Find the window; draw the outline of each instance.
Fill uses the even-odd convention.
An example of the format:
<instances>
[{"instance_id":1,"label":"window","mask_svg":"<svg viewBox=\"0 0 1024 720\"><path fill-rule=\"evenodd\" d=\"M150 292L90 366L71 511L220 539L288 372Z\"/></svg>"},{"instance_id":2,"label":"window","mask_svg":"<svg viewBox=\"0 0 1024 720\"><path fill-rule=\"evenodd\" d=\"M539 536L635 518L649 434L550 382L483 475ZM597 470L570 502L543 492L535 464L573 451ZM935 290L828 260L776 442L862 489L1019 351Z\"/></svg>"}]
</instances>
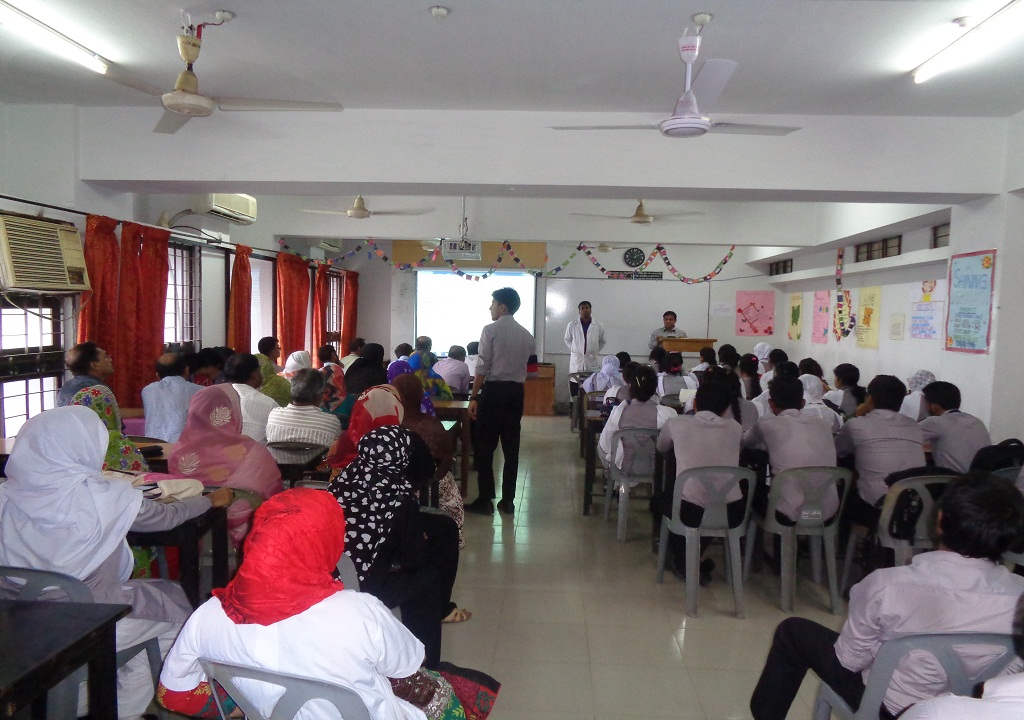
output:
<instances>
[{"instance_id":1,"label":"window","mask_svg":"<svg viewBox=\"0 0 1024 720\"><path fill-rule=\"evenodd\" d=\"M950 229L950 224L947 223L932 227L932 233L931 248L948 247L949 243Z\"/></svg>"},{"instance_id":2,"label":"window","mask_svg":"<svg viewBox=\"0 0 1024 720\"><path fill-rule=\"evenodd\" d=\"M886 238L856 245L856 257L855 261L859 262L897 256L901 254L901 246L902 236L893 236L895 237Z\"/></svg>"},{"instance_id":3,"label":"window","mask_svg":"<svg viewBox=\"0 0 1024 720\"><path fill-rule=\"evenodd\" d=\"M0 300L0 436L13 437L28 418L55 406L57 389L64 372L62 318L61 299L44 296L13 296L9 299Z\"/></svg>"},{"instance_id":4,"label":"window","mask_svg":"<svg viewBox=\"0 0 1024 720\"><path fill-rule=\"evenodd\" d=\"M340 346L341 316L344 297L344 287L343 274L332 271L328 273L328 301L326 309L326 343L332 345L341 354Z\"/></svg>"},{"instance_id":5,"label":"window","mask_svg":"<svg viewBox=\"0 0 1024 720\"><path fill-rule=\"evenodd\" d=\"M771 276L789 273L793 272L793 266L792 259L786 259L770 263L769 270L769 275Z\"/></svg>"},{"instance_id":6,"label":"window","mask_svg":"<svg viewBox=\"0 0 1024 720\"><path fill-rule=\"evenodd\" d=\"M169 246L168 258L169 262L167 294L165 313L164 342L170 344L178 344L190 341L199 342L201 332L199 324L201 316L201 273L198 248L171 242Z\"/></svg>"},{"instance_id":7,"label":"window","mask_svg":"<svg viewBox=\"0 0 1024 720\"><path fill-rule=\"evenodd\" d=\"M255 353L257 349L258 341L264 337L274 335L275 285L275 261L250 256L250 263L252 283L251 308L251 350Z\"/></svg>"}]
</instances>

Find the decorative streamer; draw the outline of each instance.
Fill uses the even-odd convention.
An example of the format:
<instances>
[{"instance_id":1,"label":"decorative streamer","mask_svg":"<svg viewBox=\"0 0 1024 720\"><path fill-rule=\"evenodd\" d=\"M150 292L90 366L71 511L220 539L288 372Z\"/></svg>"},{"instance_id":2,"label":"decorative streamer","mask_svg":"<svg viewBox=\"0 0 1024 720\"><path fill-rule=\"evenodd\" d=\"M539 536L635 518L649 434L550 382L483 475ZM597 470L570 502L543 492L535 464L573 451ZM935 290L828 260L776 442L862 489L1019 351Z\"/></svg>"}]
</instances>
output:
<instances>
[{"instance_id":1,"label":"decorative streamer","mask_svg":"<svg viewBox=\"0 0 1024 720\"><path fill-rule=\"evenodd\" d=\"M721 273L727 263L734 257L735 245L732 245L726 254L711 272L699 278L691 278L684 276L677 271L668 258L666 250L660 243L655 250L659 253L672 275L682 282L689 284L697 284L710 281L719 274Z\"/></svg>"},{"instance_id":2,"label":"decorative streamer","mask_svg":"<svg viewBox=\"0 0 1024 720\"><path fill-rule=\"evenodd\" d=\"M837 251L837 255L835 276L837 299L835 321L833 325L833 332L837 341L841 341L845 337L849 336L855 326L855 319L851 317L848 325L845 317L848 313L845 308L844 295L842 284L842 273L844 262L844 248L840 247Z\"/></svg>"},{"instance_id":3,"label":"decorative streamer","mask_svg":"<svg viewBox=\"0 0 1024 720\"><path fill-rule=\"evenodd\" d=\"M521 268L530 272L535 278L548 277L553 277L562 271L578 254L583 246L579 244L566 260L553 270L549 271L530 271L526 264L516 255L511 245L508 241L503 241L502 247L512 260ZM545 253L545 266L549 260L549 256Z\"/></svg>"},{"instance_id":4,"label":"decorative streamer","mask_svg":"<svg viewBox=\"0 0 1024 720\"><path fill-rule=\"evenodd\" d=\"M471 281L477 281L488 278L496 272L503 259L503 255L506 250L506 244L503 241L501 251L500 249L494 265L484 273L480 275L470 275L466 272L462 270L455 264L453 260L444 259L453 273L466 280Z\"/></svg>"}]
</instances>

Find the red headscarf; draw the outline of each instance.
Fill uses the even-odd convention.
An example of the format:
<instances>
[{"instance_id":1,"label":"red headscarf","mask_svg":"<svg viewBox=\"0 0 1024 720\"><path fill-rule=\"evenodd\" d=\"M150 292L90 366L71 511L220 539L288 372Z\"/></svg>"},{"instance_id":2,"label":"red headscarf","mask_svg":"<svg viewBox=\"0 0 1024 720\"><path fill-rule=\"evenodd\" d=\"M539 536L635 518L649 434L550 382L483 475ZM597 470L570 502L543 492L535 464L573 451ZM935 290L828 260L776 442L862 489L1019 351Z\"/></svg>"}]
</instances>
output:
<instances>
[{"instance_id":1,"label":"red headscarf","mask_svg":"<svg viewBox=\"0 0 1024 720\"><path fill-rule=\"evenodd\" d=\"M359 441L365 434L374 429L390 425L400 425L404 416L404 411L398 391L392 385L378 385L368 389L360 395L353 407L347 431L338 438L327 457L327 463L331 468L341 469L347 466L357 455Z\"/></svg>"},{"instance_id":2,"label":"red headscarf","mask_svg":"<svg viewBox=\"0 0 1024 720\"><path fill-rule=\"evenodd\" d=\"M213 590L228 617L237 624L269 625L301 613L342 589L344 585L331 576L344 550L345 515L336 499L326 491L307 488L295 488L275 496L261 505L255 513L252 528L245 542L243 562L235 577L225 588Z\"/></svg>"}]
</instances>

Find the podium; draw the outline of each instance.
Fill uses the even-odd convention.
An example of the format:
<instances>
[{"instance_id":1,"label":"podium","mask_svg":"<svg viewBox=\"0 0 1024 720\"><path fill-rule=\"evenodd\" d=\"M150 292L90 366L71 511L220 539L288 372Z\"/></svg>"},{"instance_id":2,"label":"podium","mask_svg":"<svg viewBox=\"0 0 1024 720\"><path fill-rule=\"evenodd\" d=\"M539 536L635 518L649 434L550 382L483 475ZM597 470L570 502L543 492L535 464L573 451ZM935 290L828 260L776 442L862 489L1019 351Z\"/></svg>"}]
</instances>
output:
<instances>
[{"instance_id":1,"label":"podium","mask_svg":"<svg viewBox=\"0 0 1024 720\"><path fill-rule=\"evenodd\" d=\"M704 347L713 347L718 339L710 338L670 338L668 337L662 340L662 345L666 351L670 352L691 353L698 353Z\"/></svg>"}]
</instances>

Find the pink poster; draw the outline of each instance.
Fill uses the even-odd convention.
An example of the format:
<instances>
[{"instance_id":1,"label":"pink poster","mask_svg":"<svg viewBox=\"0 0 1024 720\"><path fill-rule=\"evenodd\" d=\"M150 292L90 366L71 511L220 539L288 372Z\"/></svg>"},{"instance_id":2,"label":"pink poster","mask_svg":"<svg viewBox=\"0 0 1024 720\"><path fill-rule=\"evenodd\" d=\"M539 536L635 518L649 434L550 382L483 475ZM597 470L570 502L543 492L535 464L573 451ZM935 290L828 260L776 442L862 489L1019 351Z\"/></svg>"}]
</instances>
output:
<instances>
[{"instance_id":1,"label":"pink poster","mask_svg":"<svg viewBox=\"0 0 1024 720\"><path fill-rule=\"evenodd\" d=\"M812 342L816 344L827 344L829 328L830 294L828 291L815 291L814 296L812 315Z\"/></svg>"},{"instance_id":2,"label":"pink poster","mask_svg":"<svg viewBox=\"0 0 1024 720\"><path fill-rule=\"evenodd\" d=\"M775 291L736 291L736 334L742 336L764 336L773 335L774 329L775 303Z\"/></svg>"}]
</instances>

